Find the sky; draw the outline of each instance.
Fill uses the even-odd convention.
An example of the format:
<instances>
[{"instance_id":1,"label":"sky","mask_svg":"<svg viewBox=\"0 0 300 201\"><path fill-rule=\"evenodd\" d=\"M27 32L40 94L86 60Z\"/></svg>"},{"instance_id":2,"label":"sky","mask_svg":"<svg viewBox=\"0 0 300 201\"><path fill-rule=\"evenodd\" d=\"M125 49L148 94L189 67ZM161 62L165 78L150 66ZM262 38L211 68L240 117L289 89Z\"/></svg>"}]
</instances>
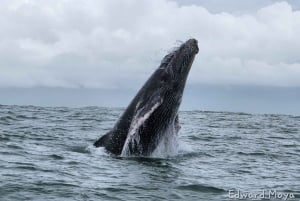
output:
<instances>
[{"instance_id":1,"label":"sky","mask_svg":"<svg viewBox=\"0 0 300 201\"><path fill-rule=\"evenodd\" d=\"M189 109L262 113L278 113L300 115L300 36L300 1L252 0L183 0L179 1L163 0L125 0L121 1L83 0L54 0L50 1L16 0L3 0L0 5L0 104L55 106L87 106L91 105L104 106L125 107L149 76L158 66L163 56L189 38L197 38L200 49L190 73L183 101L182 109Z\"/></svg>"}]
</instances>

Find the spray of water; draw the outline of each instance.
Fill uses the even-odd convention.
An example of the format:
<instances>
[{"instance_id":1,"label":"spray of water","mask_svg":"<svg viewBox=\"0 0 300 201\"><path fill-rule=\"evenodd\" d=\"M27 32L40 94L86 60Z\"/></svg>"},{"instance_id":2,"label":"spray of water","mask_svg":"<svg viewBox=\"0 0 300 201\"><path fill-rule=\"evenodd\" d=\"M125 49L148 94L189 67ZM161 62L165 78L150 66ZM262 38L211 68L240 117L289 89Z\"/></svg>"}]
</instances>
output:
<instances>
[{"instance_id":1,"label":"spray of water","mask_svg":"<svg viewBox=\"0 0 300 201\"><path fill-rule=\"evenodd\" d=\"M173 125L163 133L161 134L162 138L159 143L157 147L154 151L149 157L158 158L166 158L175 156L178 154L179 148L177 133ZM123 149L121 156L124 157L130 157L130 153L129 149L130 145L133 149L139 149L140 143L139 145L140 139L140 137L138 133L136 133L132 135L124 146Z\"/></svg>"},{"instance_id":2,"label":"spray of water","mask_svg":"<svg viewBox=\"0 0 300 201\"><path fill-rule=\"evenodd\" d=\"M164 136L163 137L157 147L151 155L151 157L156 158L164 158L173 157L177 155L179 150L178 138L178 134L174 126L174 124L170 124L172 125L160 136Z\"/></svg>"}]
</instances>

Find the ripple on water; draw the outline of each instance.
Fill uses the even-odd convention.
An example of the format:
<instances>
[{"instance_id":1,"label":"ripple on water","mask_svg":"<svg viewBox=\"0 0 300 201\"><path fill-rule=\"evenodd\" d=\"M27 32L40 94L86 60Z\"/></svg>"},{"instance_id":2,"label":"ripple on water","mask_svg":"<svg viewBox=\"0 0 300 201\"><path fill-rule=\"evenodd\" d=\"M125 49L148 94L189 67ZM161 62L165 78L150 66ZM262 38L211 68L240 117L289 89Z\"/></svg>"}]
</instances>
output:
<instances>
[{"instance_id":1,"label":"ripple on water","mask_svg":"<svg viewBox=\"0 0 300 201\"><path fill-rule=\"evenodd\" d=\"M119 108L115 109L94 107L78 108L21 106L0 106L0 170L1 174L0 195L0 200L10 201L29 200L156 200L227 200L227 189L238 189L250 191L275 188L279 191L300 193L299 189L300 139L299 131L300 125L299 117L283 115L257 115L237 113L194 111L180 112L180 120L182 126L179 136L178 154L170 157L153 158L149 157L130 157L126 158L110 155L102 148L96 148L92 146L94 140L108 131L119 117L123 110Z\"/></svg>"},{"instance_id":2,"label":"ripple on water","mask_svg":"<svg viewBox=\"0 0 300 201\"><path fill-rule=\"evenodd\" d=\"M226 190L219 188L211 186L208 186L200 184L189 184L187 185L180 185L176 187L177 189L193 191L207 193L222 193L226 192Z\"/></svg>"}]
</instances>

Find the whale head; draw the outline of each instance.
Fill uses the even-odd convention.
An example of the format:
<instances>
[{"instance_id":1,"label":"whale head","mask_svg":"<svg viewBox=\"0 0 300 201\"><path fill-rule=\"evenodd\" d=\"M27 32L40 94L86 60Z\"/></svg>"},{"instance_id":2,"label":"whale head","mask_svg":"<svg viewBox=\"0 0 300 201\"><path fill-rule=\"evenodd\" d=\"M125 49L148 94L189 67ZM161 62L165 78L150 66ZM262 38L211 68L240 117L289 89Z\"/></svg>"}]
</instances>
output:
<instances>
[{"instance_id":1,"label":"whale head","mask_svg":"<svg viewBox=\"0 0 300 201\"><path fill-rule=\"evenodd\" d=\"M167 94L180 97L182 96L186 81L193 62L195 57L199 50L198 43L196 39L190 39L184 43L163 58L160 66L157 71L157 76L159 77L160 85L160 89L162 89L162 93L166 93L166 92L171 90L172 92Z\"/></svg>"}]
</instances>

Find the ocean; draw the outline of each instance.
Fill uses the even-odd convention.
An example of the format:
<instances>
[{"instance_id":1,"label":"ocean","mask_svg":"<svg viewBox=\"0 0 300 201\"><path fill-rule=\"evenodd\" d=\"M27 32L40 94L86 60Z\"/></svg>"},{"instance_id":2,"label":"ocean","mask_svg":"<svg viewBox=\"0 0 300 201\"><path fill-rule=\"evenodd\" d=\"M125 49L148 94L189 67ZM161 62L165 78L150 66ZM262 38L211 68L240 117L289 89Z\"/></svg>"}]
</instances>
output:
<instances>
[{"instance_id":1,"label":"ocean","mask_svg":"<svg viewBox=\"0 0 300 201\"><path fill-rule=\"evenodd\" d=\"M254 114L223 112L197 111L181 111L179 116L181 128L178 138L177 154L158 157L130 157L124 158L110 155L102 148L95 148L91 145L99 137L107 132L113 126L124 109L118 108L85 107L79 108L57 107L17 106L0 105L0 201L7 201L32 200L37 201L60 200L66 201L105 200L210 200L218 201L223 200L300 200L300 117L296 116L268 114Z\"/></svg>"}]
</instances>

